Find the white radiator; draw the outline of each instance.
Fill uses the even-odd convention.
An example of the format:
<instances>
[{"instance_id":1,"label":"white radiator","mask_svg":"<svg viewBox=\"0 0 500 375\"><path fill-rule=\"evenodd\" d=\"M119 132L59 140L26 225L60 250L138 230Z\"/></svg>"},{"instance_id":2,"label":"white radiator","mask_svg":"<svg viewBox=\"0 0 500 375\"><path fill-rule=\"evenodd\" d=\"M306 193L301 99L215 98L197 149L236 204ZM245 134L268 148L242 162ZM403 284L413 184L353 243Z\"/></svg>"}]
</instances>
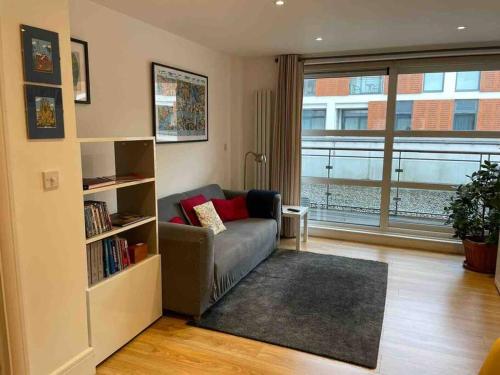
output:
<instances>
[{"instance_id":1,"label":"white radiator","mask_svg":"<svg viewBox=\"0 0 500 375\"><path fill-rule=\"evenodd\" d=\"M273 107L274 103L272 90L268 89L263 89L255 92L254 98L255 104L255 152L265 154L267 159L267 163L255 163L254 178L254 187L258 189L270 189L270 152L271 126L273 119Z\"/></svg>"}]
</instances>

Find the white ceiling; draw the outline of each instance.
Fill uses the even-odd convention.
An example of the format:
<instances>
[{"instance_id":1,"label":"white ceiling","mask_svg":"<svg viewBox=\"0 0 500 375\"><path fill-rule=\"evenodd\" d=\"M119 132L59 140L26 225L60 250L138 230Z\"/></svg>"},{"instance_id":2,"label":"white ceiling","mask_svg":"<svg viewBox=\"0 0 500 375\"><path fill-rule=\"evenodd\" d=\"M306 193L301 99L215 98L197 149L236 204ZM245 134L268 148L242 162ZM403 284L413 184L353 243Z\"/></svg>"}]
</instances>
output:
<instances>
[{"instance_id":1,"label":"white ceiling","mask_svg":"<svg viewBox=\"0 0 500 375\"><path fill-rule=\"evenodd\" d=\"M215 49L240 56L260 56L287 53L299 53L304 54L340 51L369 50L415 46L500 41L500 0L285 0L285 6L276 7L273 0L93 0L96 2L149 23L178 35ZM468 30L456 31L458 25L466 25ZM322 42L314 41L317 36L324 37Z\"/></svg>"}]
</instances>

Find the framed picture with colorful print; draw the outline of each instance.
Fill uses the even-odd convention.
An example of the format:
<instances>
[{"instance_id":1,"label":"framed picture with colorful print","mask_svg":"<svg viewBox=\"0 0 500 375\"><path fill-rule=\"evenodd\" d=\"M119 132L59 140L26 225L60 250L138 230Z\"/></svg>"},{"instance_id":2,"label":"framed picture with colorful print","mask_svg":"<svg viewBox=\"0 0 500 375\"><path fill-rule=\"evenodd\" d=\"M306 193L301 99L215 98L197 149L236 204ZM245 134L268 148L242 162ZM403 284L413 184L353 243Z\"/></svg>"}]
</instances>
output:
<instances>
[{"instance_id":1,"label":"framed picture with colorful print","mask_svg":"<svg viewBox=\"0 0 500 375\"><path fill-rule=\"evenodd\" d=\"M49 139L64 138L64 121L63 116L62 93L61 88L35 85L25 84L25 97L26 115L28 139Z\"/></svg>"},{"instance_id":2,"label":"framed picture with colorful print","mask_svg":"<svg viewBox=\"0 0 500 375\"><path fill-rule=\"evenodd\" d=\"M24 73L24 80L29 82L42 83L57 85L61 85L60 57L58 34L54 32L25 25L21 25L22 50Z\"/></svg>"},{"instance_id":3,"label":"framed picture with colorful print","mask_svg":"<svg viewBox=\"0 0 500 375\"><path fill-rule=\"evenodd\" d=\"M72 38L71 38L71 52L72 62L73 84L75 103L86 104L91 104L90 95L89 63L88 58L88 42Z\"/></svg>"},{"instance_id":4,"label":"framed picture with colorful print","mask_svg":"<svg viewBox=\"0 0 500 375\"><path fill-rule=\"evenodd\" d=\"M155 63L152 63L153 128L154 135L157 143L174 143L208 141L208 77L191 72Z\"/></svg>"}]
</instances>

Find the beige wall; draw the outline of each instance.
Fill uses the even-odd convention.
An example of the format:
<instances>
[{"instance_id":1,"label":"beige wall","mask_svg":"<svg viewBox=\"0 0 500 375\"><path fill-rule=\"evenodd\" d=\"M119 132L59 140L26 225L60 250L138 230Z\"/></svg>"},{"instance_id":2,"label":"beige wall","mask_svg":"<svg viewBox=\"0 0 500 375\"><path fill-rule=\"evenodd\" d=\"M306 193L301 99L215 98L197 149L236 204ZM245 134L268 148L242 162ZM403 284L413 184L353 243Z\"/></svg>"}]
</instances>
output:
<instances>
[{"instance_id":1,"label":"beige wall","mask_svg":"<svg viewBox=\"0 0 500 375\"><path fill-rule=\"evenodd\" d=\"M79 151L76 139L76 130L71 78L68 5L66 0L0 0L0 107L2 114L0 137L0 191L1 251L9 335L13 359L13 374L47 374L75 365L74 371L90 372L92 367L80 367L90 353L86 317L86 274ZM23 23L59 32L60 43L65 131L65 140L27 140L23 88L23 79L19 25ZM58 170L60 174L60 188L53 191L43 191L41 173L46 170Z\"/></svg>"},{"instance_id":2,"label":"beige wall","mask_svg":"<svg viewBox=\"0 0 500 375\"><path fill-rule=\"evenodd\" d=\"M76 104L78 137L128 136L152 136L151 71L151 62L157 62L209 76L209 142L157 145L158 185L158 197L211 183L218 183L225 187L230 187L231 161L231 131L241 125L231 114L233 92L239 90L238 83L231 80L233 65L238 63L238 59L207 48L125 15L86 0L71 0L70 4L71 32L73 37L87 41L89 45L89 51L92 105Z\"/></svg>"}]
</instances>

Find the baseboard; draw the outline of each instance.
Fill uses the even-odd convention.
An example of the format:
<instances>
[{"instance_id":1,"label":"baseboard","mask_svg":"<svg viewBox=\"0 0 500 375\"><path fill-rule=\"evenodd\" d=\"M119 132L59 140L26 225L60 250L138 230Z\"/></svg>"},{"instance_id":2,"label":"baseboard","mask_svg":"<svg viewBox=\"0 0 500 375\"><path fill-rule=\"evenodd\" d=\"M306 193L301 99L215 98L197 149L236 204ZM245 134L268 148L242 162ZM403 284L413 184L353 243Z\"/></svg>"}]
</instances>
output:
<instances>
[{"instance_id":1,"label":"baseboard","mask_svg":"<svg viewBox=\"0 0 500 375\"><path fill-rule=\"evenodd\" d=\"M94 350L91 346L85 350L77 355L53 372L51 375L88 375L96 373L96 368L94 362Z\"/></svg>"},{"instance_id":2,"label":"baseboard","mask_svg":"<svg viewBox=\"0 0 500 375\"><path fill-rule=\"evenodd\" d=\"M459 241L447 239L420 237L397 233L384 233L375 231L340 228L324 227L312 225L309 228L309 235L319 237L329 238L341 240L358 242L371 244L406 248L452 254L463 254L463 248Z\"/></svg>"}]
</instances>

